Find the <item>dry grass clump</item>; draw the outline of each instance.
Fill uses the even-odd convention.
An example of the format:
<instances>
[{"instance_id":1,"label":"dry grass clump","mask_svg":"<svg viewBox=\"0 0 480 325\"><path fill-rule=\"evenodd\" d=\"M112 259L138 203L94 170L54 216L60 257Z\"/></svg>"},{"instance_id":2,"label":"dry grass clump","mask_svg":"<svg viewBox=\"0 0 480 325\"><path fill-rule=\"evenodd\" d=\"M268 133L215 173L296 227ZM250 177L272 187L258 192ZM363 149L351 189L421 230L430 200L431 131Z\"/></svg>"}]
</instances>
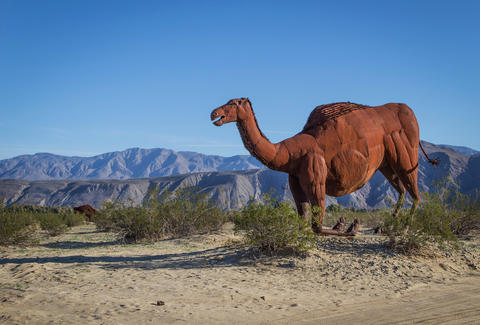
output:
<instances>
[{"instance_id":1,"label":"dry grass clump","mask_svg":"<svg viewBox=\"0 0 480 325\"><path fill-rule=\"evenodd\" d=\"M314 247L316 242L316 236L311 232L311 227L303 217L298 215L289 203L285 202L280 202L270 196L265 195L263 202L253 201L234 216L235 232L244 234L247 243L263 253L272 254L288 250L295 252L304 252Z\"/></svg>"},{"instance_id":2,"label":"dry grass clump","mask_svg":"<svg viewBox=\"0 0 480 325\"><path fill-rule=\"evenodd\" d=\"M442 188L433 193L423 193L423 200L419 207L413 216L406 211L402 211L397 217L387 216L384 228L386 233L389 238L389 245L394 248L408 254L412 254L419 253L423 248L436 246L441 247L448 247L459 248L458 237L467 234L471 231L480 228L480 204L470 196L465 195L447 188Z\"/></svg>"},{"instance_id":3,"label":"dry grass clump","mask_svg":"<svg viewBox=\"0 0 480 325\"><path fill-rule=\"evenodd\" d=\"M19 213L15 211L11 211L7 210L2 202L0 206L0 245L7 245L27 243L31 242L35 233L37 226L34 219L31 214Z\"/></svg>"},{"instance_id":4,"label":"dry grass clump","mask_svg":"<svg viewBox=\"0 0 480 325\"><path fill-rule=\"evenodd\" d=\"M12 206L6 207L2 201L0 204L0 245L23 244L30 244L36 241L36 234L39 228L47 232L48 236L56 236L66 232L68 228L82 224L84 221L84 216L74 214L72 208L68 207L49 207L27 206Z\"/></svg>"},{"instance_id":5,"label":"dry grass clump","mask_svg":"<svg viewBox=\"0 0 480 325\"><path fill-rule=\"evenodd\" d=\"M325 224L332 224L342 215L348 223L356 217L360 218L363 226L381 229L383 234L388 236L388 247L405 254L424 254L433 247L448 248L459 248L458 238L465 237L471 232L480 230L480 196L478 192L471 195L462 194L455 188L455 184L447 182L440 182L433 193L422 192L422 202L413 215L407 210L401 210L397 217L393 217L391 209L369 210L357 210L336 205L329 206L326 210Z\"/></svg>"},{"instance_id":6,"label":"dry grass clump","mask_svg":"<svg viewBox=\"0 0 480 325\"><path fill-rule=\"evenodd\" d=\"M127 241L153 241L169 237L174 237L202 233L207 233L219 229L228 219L228 213L225 212L210 199L198 187L183 187L172 193L167 191L160 194L157 188L151 190L142 205L136 206L131 202L105 202L102 208L96 216L95 223L99 229L117 232Z\"/></svg>"}]
</instances>

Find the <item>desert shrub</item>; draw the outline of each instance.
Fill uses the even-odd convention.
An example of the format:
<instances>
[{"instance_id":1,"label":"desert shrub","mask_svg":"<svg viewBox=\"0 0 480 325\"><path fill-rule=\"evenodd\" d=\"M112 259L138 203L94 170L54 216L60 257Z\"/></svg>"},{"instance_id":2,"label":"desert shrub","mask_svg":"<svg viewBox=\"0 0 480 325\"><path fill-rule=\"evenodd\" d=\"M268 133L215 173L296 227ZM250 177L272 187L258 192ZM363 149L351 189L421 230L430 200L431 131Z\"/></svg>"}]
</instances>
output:
<instances>
[{"instance_id":1,"label":"desert shrub","mask_svg":"<svg viewBox=\"0 0 480 325\"><path fill-rule=\"evenodd\" d=\"M386 209L380 209L370 210L364 211L357 213L357 217L360 219L362 227L372 228L376 228L381 227L384 225L386 214L391 215L391 210L384 208Z\"/></svg>"},{"instance_id":2,"label":"desert shrub","mask_svg":"<svg viewBox=\"0 0 480 325\"><path fill-rule=\"evenodd\" d=\"M97 211L95 216L94 221L96 228L102 231L115 231L117 227L115 222L119 219L115 217L122 213L128 207L126 203L115 200L107 201L103 202L101 209Z\"/></svg>"},{"instance_id":3,"label":"desert shrub","mask_svg":"<svg viewBox=\"0 0 480 325\"><path fill-rule=\"evenodd\" d=\"M95 223L99 229L115 231L121 234L125 239L134 241L145 240L151 241L167 237L204 233L216 230L227 221L227 214L196 187L182 187L174 193L166 191L160 194L157 188L150 190L142 206L136 206L131 202L127 203L117 202L106 202L96 216Z\"/></svg>"},{"instance_id":4,"label":"desert shrub","mask_svg":"<svg viewBox=\"0 0 480 325\"><path fill-rule=\"evenodd\" d=\"M74 213L72 207L24 207L26 210L33 211L32 214L39 224L41 229L47 232L48 236L57 236L66 232L68 228L80 225L84 223L85 219L83 215L77 214Z\"/></svg>"},{"instance_id":5,"label":"desert shrub","mask_svg":"<svg viewBox=\"0 0 480 325\"><path fill-rule=\"evenodd\" d=\"M37 214L45 213L64 214L72 213L74 212L72 207L67 207L69 206L63 207L58 206L52 207L41 206L27 205L18 206L16 205L11 205L6 208L10 211L26 213Z\"/></svg>"},{"instance_id":6,"label":"desert shrub","mask_svg":"<svg viewBox=\"0 0 480 325\"><path fill-rule=\"evenodd\" d=\"M18 206L14 205L6 207L4 203L0 203L0 242L6 244L12 244L32 242L35 232L38 228L38 225L51 236L56 236L66 231L68 227L73 227L81 224L85 221L83 216L74 214L72 207L58 207L22 206Z\"/></svg>"},{"instance_id":7,"label":"desert shrub","mask_svg":"<svg viewBox=\"0 0 480 325\"><path fill-rule=\"evenodd\" d=\"M85 216L81 214L75 214L72 209L71 213L69 210L64 210L64 211L60 213L60 215L65 225L70 228L71 227L77 226L83 224L85 221Z\"/></svg>"},{"instance_id":8,"label":"desert shrub","mask_svg":"<svg viewBox=\"0 0 480 325\"><path fill-rule=\"evenodd\" d=\"M450 210L453 215L453 220L451 224L451 228L454 234L458 236L467 236L471 231L480 230L480 193L477 192L472 195L463 194L458 191L452 192L449 194Z\"/></svg>"},{"instance_id":9,"label":"desert shrub","mask_svg":"<svg viewBox=\"0 0 480 325\"><path fill-rule=\"evenodd\" d=\"M332 204L328 206L325 211L328 213L329 212L340 212L344 210L345 210L341 205L337 204Z\"/></svg>"},{"instance_id":10,"label":"desert shrub","mask_svg":"<svg viewBox=\"0 0 480 325\"><path fill-rule=\"evenodd\" d=\"M359 218L361 222L362 227L376 228L384 223L385 213L385 209L377 209L373 210L365 209L345 208L338 204L332 204L326 208L323 223L323 225L328 226L333 226L337 222L340 217L344 217L346 225L350 224L355 218Z\"/></svg>"},{"instance_id":11,"label":"desert shrub","mask_svg":"<svg viewBox=\"0 0 480 325\"><path fill-rule=\"evenodd\" d=\"M0 244L3 245L29 243L33 241L33 237L36 230L36 224L32 215L28 213L23 213L6 208L2 201L0 204Z\"/></svg>"},{"instance_id":12,"label":"desert shrub","mask_svg":"<svg viewBox=\"0 0 480 325\"><path fill-rule=\"evenodd\" d=\"M160 196L160 201L153 198L153 202L159 202L159 207L157 208L161 213L159 214L165 227L165 232L175 235L187 235L193 233L204 233L219 229L227 220L227 214L218 206L196 187L183 187L176 191L174 197L169 200L170 193L166 192ZM148 205L150 209L153 206Z\"/></svg>"},{"instance_id":13,"label":"desert shrub","mask_svg":"<svg viewBox=\"0 0 480 325\"><path fill-rule=\"evenodd\" d=\"M417 253L423 248L433 244L448 244L455 247L458 243L458 239L453 232L451 226L455 219L455 215L452 208L448 204L440 193L423 193L423 200L413 216L408 210L402 210L395 218L390 214L386 214L385 219L385 232L389 237L389 246L408 254Z\"/></svg>"},{"instance_id":14,"label":"desert shrub","mask_svg":"<svg viewBox=\"0 0 480 325\"><path fill-rule=\"evenodd\" d=\"M161 228L158 223L158 220L151 211L142 206L136 206L131 202L112 201L114 202L105 202L102 208L97 214L94 221L97 227L102 230L118 232L124 239L133 241L144 240L155 240L161 237Z\"/></svg>"},{"instance_id":15,"label":"desert shrub","mask_svg":"<svg viewBox=\"0 0 480 325\"><path fill-rule=\"evenodd\" d=\"M234 217L235 231L243 233L248 244L254 247L264 253L271 254L289 249L295 252L306 251L315 246L316 238L311 231L311 227L304 217L297 214L288 202L281 202L267 195L262 199L265 202L253 201L245 207Z\"/></svg>"},{"instance_id":16,"label":"desert shrub","mask_svg":"<svg viewBox=\"0 0 480 325\"><path fill-rule=\"evenodd\" d=\"M57 236L66 232L67 230L67 226L64 221L61 215L52 213L40 213L35 216L40 225L40 228L45 231L51 236Z\"/></svg>"}]
</instances>

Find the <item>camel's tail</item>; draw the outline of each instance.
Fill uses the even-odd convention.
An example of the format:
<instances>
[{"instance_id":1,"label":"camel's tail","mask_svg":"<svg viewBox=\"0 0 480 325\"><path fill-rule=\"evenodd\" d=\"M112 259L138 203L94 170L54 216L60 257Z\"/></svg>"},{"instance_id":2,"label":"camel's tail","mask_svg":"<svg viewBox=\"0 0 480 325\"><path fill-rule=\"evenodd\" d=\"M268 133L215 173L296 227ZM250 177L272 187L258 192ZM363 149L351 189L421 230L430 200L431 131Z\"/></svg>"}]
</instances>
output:
<instances>
[{"instance_id":1,"label":"camel's tail","mask_svg":"<svg viewBox=\"0 0 480 325\"><path fill-rule=\"evenodd\" d=\"M437 165L439 164L439 160L437 159L433 159L429 158L422 145L421 141L419 141L420 147L423 153L427 159L429 163L431 163L433 165Z\"/></svg>"}]
</instances>

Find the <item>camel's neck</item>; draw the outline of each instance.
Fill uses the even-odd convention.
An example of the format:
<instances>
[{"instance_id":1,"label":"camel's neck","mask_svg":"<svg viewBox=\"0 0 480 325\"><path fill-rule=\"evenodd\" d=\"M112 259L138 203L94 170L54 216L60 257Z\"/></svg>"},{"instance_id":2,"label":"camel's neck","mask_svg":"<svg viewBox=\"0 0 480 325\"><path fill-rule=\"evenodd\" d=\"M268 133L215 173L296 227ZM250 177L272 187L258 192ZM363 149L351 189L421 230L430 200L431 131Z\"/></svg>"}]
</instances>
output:
<instances>
[{"instance_id":1,"label":"camel's neck","mask_svg":"<svg viewBox=\"0 0 480 325\"><path fill-rule=\"evenodd\" d=\"M256 158L271 169L280 170L282 166L281 162L277 161L276 157L278 153L282 148L282 144L274 144L269 141L259 128L255 117L252 110L252 113L247 118L237 121L237 126L243 142L247 150Z\"/></svg>"}]
</instances>

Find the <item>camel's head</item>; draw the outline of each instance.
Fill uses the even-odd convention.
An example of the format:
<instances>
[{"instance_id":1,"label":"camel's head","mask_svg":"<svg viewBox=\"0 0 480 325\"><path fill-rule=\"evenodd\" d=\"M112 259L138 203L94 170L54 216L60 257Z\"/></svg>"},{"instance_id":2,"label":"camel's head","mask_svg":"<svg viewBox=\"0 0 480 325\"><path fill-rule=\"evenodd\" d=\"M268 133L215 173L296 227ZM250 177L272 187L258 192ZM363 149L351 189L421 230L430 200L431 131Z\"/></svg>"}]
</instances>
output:
<instances>
[{"instance_id":1,"label":"camel's head","mask_svg":"<svg viewBox=\"0 0 480 325\"><path fill-rule=\"evenodd\" d=\"M221 106L212 111L211 116L211 120L215 122L212 123L217 126L220 126L224 124L237 121L246 118L251 110L251 106L250 102L248 98L240 98L238 99L233 99Z\"/></svg>"}]
</instances>

